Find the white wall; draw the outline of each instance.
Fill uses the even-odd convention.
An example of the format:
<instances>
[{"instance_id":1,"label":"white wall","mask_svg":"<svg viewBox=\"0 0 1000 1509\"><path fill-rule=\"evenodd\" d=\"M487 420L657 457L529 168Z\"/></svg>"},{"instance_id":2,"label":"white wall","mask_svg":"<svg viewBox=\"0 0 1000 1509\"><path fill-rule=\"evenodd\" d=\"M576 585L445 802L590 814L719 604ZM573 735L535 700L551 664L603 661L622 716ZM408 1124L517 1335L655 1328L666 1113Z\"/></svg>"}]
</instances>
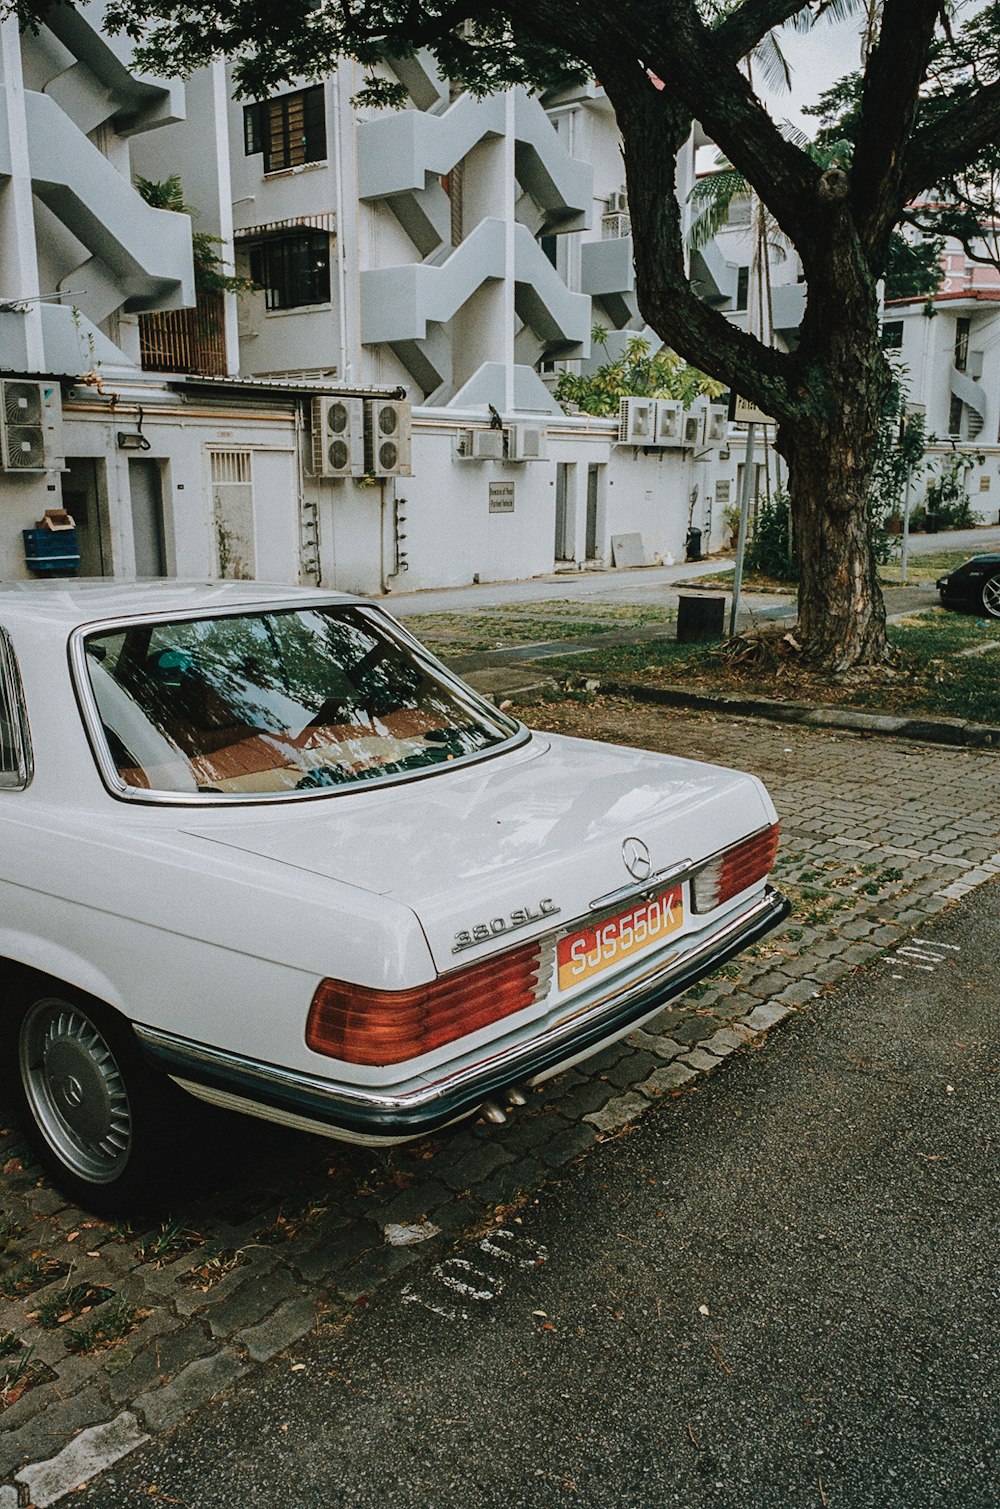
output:
<instances>
[{"instance_id":1,"label":"white wall","mask_svg":"<svg viewBox=\"0 0 1000 1509\"><path fill-rule=\"evenodd\" d=\"M66 458L94 461L108 552L104 572L127 577L136 574L128 464L130 459L152 460L160 466L168 575L201 579L218 575L212 504L210 452L214 450L251 452L254 487L254 509L259 578L296 583L299 578L299 512L295 424L290 412L271 414L212 411L192 403L183 413L148 402L144 407L142 431L151 444L148 451L119 449L117 433L138 431L138 412L127 399L112 412L87 397L65 405L63 433ZM0 534L0 580L26 579L21 529L34 527L46 508L62 506L61 473L14 476L0 472L0 504L5 527Z\"/></svg>"},{"instance_id":2,"label":"white wall","mask_svg":"<svg viewBox=\"0 0 1000 1509\"><path fill-rule=\"evenodd\" d=\"M556 466L569 465L570 539L578 568L612 565L611 535L640 534L645 563L684 559L692 489L699 489L691 523L706 530L706 502L711 499L711 542L706 534L702 549L719 548L726 542L722 503L714 503L716 480L730 481L730 499L735 499L735 451L724 463L715 449L708 464L694 462L692 451L643 451L614 444L615 427L602 421L557 422L549 429L548 460L517 464L458 460L456 442L463 423L425 409L413 427L413 476L373 486L359 486L349 480L310 483L320 507L323 581L347 591L412 590L482 582L526 579L555 570ZM585 559L588 468L599 466L597 562ZM404 500L407 570L393 580L393 495ZM513 485L513 512L490 512L490 483ZM482 425L482 415L469 416L464 422Z\"/></svg>"}]
</instances>

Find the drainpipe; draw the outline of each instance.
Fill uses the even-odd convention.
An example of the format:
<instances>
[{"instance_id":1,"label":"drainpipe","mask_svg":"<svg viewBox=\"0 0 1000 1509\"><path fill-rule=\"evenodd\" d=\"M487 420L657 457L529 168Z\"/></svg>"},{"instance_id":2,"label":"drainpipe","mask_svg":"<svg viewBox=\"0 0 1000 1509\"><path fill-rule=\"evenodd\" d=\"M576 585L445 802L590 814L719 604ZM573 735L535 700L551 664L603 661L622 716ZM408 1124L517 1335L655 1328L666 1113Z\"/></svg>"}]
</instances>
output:
<instances>
[{"instance_id":1,"label":"drainpipe","mask_svg":"<svg viewBox=\"0 0 1000 1509\"><path fill-rule=\"evenodd\" d=\"M389 479L384 479L380 485L379 526L380 589L383 594L389 594L391 590L390 580L387 571L385 543L386 531L386 504L391 501L391 495L394 490L394 483Z\"/></svg>"},{"instance_id":2,"label":"drainpipe","mask_svg":"<svg viewBox=\"0 0 1000 1509\"><path fill-rule=\"evenodd\" d=\"M348 352L345 261L346 247L344 213L343 175L340 76L342 64L337 66L332 78L334 126L335 196L337 232L337 274L339 314L338 323L339 356L338 367L338 377L343 382L348 380Z\"/></svg>"},{"instance_id":3,"label":"drainpipe","mask_svg":"<svg viewBox=\"0 0 1000 1509\"><path fill-rule=\"evenodd\" d=\"M516 100L514 88L508 88L505 97L504 176L505 270L503 295L505 306L504 356L504 414L511 414L514 408L514 358L516 223L515 211L516 179L515 152L516 140Z\"/></svg>"}]
</instances>

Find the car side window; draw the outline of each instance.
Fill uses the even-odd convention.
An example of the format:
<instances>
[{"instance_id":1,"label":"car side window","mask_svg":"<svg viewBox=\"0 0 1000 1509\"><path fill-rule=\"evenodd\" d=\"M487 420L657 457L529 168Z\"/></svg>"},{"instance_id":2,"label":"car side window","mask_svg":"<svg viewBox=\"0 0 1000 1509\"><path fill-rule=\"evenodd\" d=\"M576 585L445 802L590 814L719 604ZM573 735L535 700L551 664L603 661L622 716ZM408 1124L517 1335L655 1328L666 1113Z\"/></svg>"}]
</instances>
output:
<instances>
[{"instance_id":1,"label":"car side window","mask_svg":"<svg viewBox=\"0 0 1000 1509\"><path fill-rule=\"evenodd\" d=\"M31 755L26 716L20 678L12 646L6 632L0 626L0 790L22 789L29 784L32 772Z\"/></svg>"}]
</instances>

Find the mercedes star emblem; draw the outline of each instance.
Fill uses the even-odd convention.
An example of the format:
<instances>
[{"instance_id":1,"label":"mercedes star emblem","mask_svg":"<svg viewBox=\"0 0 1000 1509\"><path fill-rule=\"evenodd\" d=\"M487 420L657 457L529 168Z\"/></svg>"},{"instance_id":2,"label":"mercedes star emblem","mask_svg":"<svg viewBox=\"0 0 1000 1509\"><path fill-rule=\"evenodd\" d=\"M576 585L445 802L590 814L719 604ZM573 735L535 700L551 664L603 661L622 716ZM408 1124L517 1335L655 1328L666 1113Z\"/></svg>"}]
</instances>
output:
<instances>
[{"instance_id":1,"label":"mercedes star emblem","mask_svg":"<svg viewBox=\"0 0 1000 1509\"><path fill-rule=\"evenodd\" d=\"M625 865L630 874L638 881L642 881L648 878L651 870L651 863L650 854L647 846L641 839L634 837L629 837L624 840L622 847L622 854Z\"/></svg>"}]
</instances>

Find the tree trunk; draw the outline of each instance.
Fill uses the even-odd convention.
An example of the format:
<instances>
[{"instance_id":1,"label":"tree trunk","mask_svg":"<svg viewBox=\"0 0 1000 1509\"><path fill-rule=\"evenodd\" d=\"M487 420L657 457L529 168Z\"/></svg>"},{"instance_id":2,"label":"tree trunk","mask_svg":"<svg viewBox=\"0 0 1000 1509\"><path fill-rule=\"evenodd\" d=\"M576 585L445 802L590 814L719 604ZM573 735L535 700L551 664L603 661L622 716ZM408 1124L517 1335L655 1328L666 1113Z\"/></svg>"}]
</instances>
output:
<instances>
[{"instance_id":1,"label":"tree trunk","mask_svg":"<svg viewBox=\"0 0 1000 1509\"><path fill-rule=\"evenodd\" d=\"M805 661L836 674L864 666L884 665L890 658L885 633L885 613L868 517L868 493L874 437L872 405L847 402L830 421L803 420L780 427L778 448L787 461L799 578L798 634Z\"/></svg>"},{"instance_id":2,"label":"tree trunk","mask_svg":"<svg viewBox=\"0 0 1000 1509\"><path fill-rule=\"evenodd\" d=\"M880 341L876 288L843 217L832 219L827 254L811 287L797 355L803 364L810 401L778 427L777 448L787 461L799 576L798 632L805 661L834 674L887 664L891 658L885 631L885 612L871 534L869 496L878 434L891 379Z\"/></svg>"}]
</instances>

